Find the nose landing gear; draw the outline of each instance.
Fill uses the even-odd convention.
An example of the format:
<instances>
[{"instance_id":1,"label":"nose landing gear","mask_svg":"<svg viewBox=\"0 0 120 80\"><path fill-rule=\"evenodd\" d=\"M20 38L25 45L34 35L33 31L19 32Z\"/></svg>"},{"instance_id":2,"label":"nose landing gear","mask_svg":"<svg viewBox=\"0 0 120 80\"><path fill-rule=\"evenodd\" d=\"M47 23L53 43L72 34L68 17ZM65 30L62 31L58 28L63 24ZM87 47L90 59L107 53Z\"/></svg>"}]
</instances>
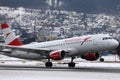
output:
<instances>
[{"instance_id":1,"label":"nose landing gear","mask_svg":"<svg viewBox=\"0 0 120 80\"><path fill-rule=\"evenodd\" d=\"M104 58L100 58L99 60L100 62L104 62Z\"/></svg>"}]
</instances>

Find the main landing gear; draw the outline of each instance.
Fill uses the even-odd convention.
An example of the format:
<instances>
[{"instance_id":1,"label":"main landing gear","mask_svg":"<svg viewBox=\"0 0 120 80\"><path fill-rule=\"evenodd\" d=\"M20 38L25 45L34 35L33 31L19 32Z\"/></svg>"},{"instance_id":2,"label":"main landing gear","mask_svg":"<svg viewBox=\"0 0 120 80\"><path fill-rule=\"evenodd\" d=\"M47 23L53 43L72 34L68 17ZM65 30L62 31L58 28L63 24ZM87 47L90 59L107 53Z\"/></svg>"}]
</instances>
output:
<instances>
[{"instance_id":1,"label":"main landing gear","mask_svg":"<svg viewBox=\"0 0 120 80\"><path fill-rule=\"evenodd\" d=\"M69 68L74 68L76 64L72 61L76 58L75 57L71 57L71 62L69 63L67 63ZM47 68L51 68L53 65L51 61L50 63L50 59L47 60L49 61L45 63L45 65Z\"/></svg>"},{"instance_id":2,"label":"main landing gear","mask_svg":"<svg viewBox=\"0 0 120 80\"><path fill-rule=\"evenodd\" d=\"M74 68L75 67L75 63L72 61L76 58L74 56L73 58L72 56L71 61L72 62L68 63L69 68Z\"/></svg>"},{"instance_id":3,"label":"main landing gear","mask_svg":"<svg viewBox=\"0 0 120 80\"><path fill-rule=\"evenodd\" d=\"M45 65L48 69L49 68L53 66L52 62L46 62Z\"/></svg>"},{"instance_id":4,"label":"main landing gear","mask_svg":"<svg viewBox=\"0 0 120 80\"><path fill-rule=\"evenodd\" d=\"M50 59L47 60L49 61L45 63L45 65L47 68L51 68L53 65L51 61L50 63Z\"/></svg>"}]
</instances>

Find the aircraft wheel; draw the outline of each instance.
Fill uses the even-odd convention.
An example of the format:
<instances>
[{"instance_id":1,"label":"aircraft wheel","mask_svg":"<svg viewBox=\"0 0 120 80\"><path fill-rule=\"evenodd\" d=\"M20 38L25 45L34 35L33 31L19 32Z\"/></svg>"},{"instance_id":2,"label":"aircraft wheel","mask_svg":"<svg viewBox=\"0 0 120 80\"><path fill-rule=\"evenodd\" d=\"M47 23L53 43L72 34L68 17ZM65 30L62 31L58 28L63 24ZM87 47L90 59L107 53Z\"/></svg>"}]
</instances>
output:
<instances>
[{"instance_id":1,"label":"aircraft wheel","mask_svg":"<svg viewBox=\"0 0 120 80\"><path fill-rule=\"evenodd\" d=\"M45 66L50 68L51 67L53 66L52 62L47 62L46 61Z\"/></svg>"},{"instance_id":2,"label":"aircraft wheel","mask_svg":"<svg viewBox=\"0 0 120 80\"><path fill-rule=\"evenodd\" d=\"M104 62L104 58L100 58L99 60L100 62Z\"/></svg>"},{"instance_id":3,"label":"aircraft wheel","mask_svg":"<svg viewBox=\"0 0 120 80\"><path fill-rule=\"evenodd\" d=\"M75 63L73 62L69 63L68 62L68 66L71 68L74 68L75 67Z\"/></svg>"}]
</instances>

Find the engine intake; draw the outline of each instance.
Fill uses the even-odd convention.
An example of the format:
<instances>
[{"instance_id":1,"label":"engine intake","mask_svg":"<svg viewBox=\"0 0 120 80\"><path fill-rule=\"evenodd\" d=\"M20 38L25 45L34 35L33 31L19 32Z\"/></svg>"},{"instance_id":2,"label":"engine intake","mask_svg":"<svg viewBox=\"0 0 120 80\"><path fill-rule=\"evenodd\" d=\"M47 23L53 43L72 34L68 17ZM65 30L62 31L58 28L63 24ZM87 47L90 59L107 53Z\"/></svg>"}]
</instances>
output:
<instances>
[{"instance_id":1,"label":"engine intake","mask_svg":"<svg viewBox=\"0 0 120 80\"><path fill-rule=\"evenodd\" d=\"M65 51L61 50L63 51L54 51L50 53L49 57L54 60L60 60L64 58L65 56Z\"/></svg>"},{"instance_id":2,"label":"engine intake","mask_svg":"<svg viewBox=\"0 0 120 80\"><path fill-rule=\"evenodd\" d=\"M81 58L84 59L92 61L96 60L100 57L99 53L87 53L89 54L83 55L82 54Z\"/></svg>"}]
</instances>

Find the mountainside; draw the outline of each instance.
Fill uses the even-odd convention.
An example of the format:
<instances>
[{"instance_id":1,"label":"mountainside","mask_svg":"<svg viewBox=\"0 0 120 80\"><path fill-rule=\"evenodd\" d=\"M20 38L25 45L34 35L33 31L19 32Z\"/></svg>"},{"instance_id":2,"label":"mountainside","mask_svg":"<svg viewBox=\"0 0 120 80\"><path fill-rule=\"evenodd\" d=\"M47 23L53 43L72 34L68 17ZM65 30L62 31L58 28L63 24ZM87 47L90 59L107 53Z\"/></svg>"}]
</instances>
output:
<instances>
[{"instance_id":1,"label":"mountainside","mask_svg":"<svg viewBox=\"0 0 120 80\"><path fill-rule=\"evenodd\" d=\"M120 0L0 0L0 6L16 7L20 7L23 6L21 7L32 8L38 8L45 9L49 8L54 9L59 9L72 10L82 12L94 13L99 12L106 12L110 13L115 12L119 12L120 10Z\"/></svg>"}]
</instances>

